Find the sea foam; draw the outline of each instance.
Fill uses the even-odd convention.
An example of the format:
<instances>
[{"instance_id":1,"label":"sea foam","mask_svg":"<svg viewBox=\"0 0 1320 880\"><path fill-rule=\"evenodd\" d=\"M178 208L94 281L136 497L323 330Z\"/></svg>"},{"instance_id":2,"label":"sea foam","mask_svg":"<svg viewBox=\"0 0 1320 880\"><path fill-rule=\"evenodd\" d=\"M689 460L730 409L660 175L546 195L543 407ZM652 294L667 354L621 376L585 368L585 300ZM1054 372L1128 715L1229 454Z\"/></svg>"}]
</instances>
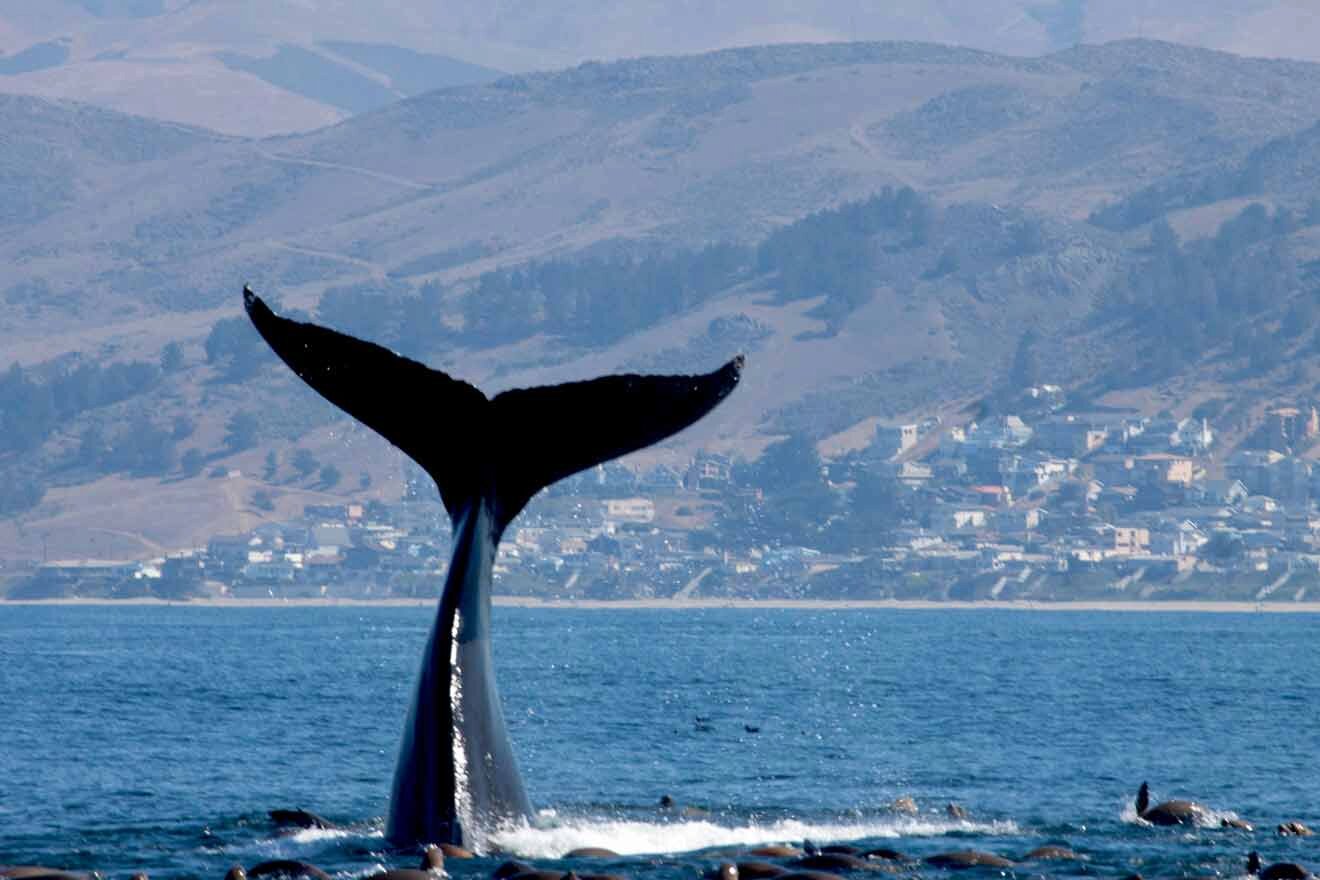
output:
<instances>
[{"instance_id":1,"label":"sea foam","mask_svg":"<svg viewBox=\"0 0 1320 880\"><path fill-rule=\"evenodd\" d=\"M787 818L764 824L723 825L706 819L667 823L604 818L562 818L544 813L531 825L519 825L492 833L484 842L483 850L496 850L527 858L557 858L574 849L591 846L608 848L622 855L685 853L714 847L749 846L807 839L823 843L875 838L927 837L956 833L1001 835L1021 833L1016 824L1010 821L981 822L914 817L863 820L852 823L816 823Z\"/></svg>"}]
</instances>

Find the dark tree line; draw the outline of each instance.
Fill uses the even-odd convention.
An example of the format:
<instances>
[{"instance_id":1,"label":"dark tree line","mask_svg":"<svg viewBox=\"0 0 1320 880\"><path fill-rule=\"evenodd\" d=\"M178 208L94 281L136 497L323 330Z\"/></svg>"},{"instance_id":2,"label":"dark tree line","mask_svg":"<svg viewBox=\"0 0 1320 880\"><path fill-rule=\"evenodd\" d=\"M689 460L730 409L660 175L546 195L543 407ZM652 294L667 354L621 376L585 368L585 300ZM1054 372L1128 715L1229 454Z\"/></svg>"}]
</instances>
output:
<instances>
[{"instance_id":1,"label":"dark tree line","mask_svg":"<svg viewBox=\"0 0 1320 880\"><path fill-rule=\"evenodd\" d=\"M1313 320L1315 290L1304 290L1286 236L1297 228L1297 220L1285 209L1272 213L1255 203L1224 224L1213 239L1183 244L1165 220L1153 224L1148 252L1108 294L1102 308L1107 317L1130 321L1145 337L1151 358L1145 366L1161 377L1201 358L1207 349L1232 342L1231 354L1247 357L1252 370L1272 369L1282 354L1277 334L1265 332L1253 322L1286 303L1293 304L1281 316L1283 337L1301 334L1307 327L1289 327L1289 322Z\"/></svg>"},{"instance_id":2,"label":"dark tree line","mask_svg":"<svg viewBox=\"0 0 1320 880\"><path fill-rule=\"evenodd\" d=\"M735 245L720 244L668 256L650 256L637 260L629 256L537 262L519 269L486 273L463 301L464 331L489 344L511 342L542 331L583 345L604 345L690 309L739 281L748 269L749 253Z\"/></svg>"},{"instance_id":3,"label":"dark tree line","mask_svg":"<svg viewBox=\"0 0 1320 880\"><path fill-rule=\"evenodd\" d=\"M0 452L24 452L37 448L61 425L83 412L119 402L149 390L158 384L162 372L154 363L135 361L102 367L97 364L83 364L44 380L17 364L0 376Z\"/></svg>"},{"instance_id":4,"label":"dark tree line","mask_svg":"<svg viewBox=\"0 0 1320 880\"><path fill-rule=\"evenodd\" d=\"M928 244L934 223L934 213L929 203L908 186L896 190L887 186L881 193L869 199L814 213L771 234L756 250L757 271L774 275L773 283L783 302L825 295L826 301L819 313L835 329L843 318L872 297L875 280L875 238L880 231L899 231L898 248L913 248Z\"/></svg>"}]
</instances>

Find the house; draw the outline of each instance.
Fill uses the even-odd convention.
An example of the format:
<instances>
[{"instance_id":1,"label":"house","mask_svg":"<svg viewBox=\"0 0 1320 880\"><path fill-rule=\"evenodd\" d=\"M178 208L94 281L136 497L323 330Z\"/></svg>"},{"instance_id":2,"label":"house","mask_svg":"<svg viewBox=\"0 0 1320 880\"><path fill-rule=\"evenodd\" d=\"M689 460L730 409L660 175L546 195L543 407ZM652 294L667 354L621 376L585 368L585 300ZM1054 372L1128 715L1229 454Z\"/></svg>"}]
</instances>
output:
<instances>
[{"instance_id":1,"label":"house","mask_svg":"<svg viewBox=\"0 0 1320 880\"><path fill-rule=\"evenodd\" d=\"M731 479L732 461L728 456L703 452L695 458L685 478L685 485L690 489L718 489L728 484Z\"/></svg>"},{"instance_id":2,"label":"house","mask_svg":"<svg viewBox=\"0 0 1320 880\"><path fill-rule=\"evenodd\" d=\"M1034 429L1034 442L1040 448L1055 455L1071 458L1084 456L1102 447L1110 435L1106 427L1095 425L1074 415L1069 415L1061 418L1049 419L1037 424Z\"/></svg>"},{"instance_id":3,"label":"house","mask_svg":"<svg viewBox=\"0 0 1320 880\"><path fill-rule=\"evenodd\" d=\"M891 459L915 447L920 438L920 428L918 424L910 423L895 425L877 425L871 448L875 456L885 459Z\"/></svg>"},{"instance_id":4,"label":"house","mask_svg":"<svg viewBox=\"0 0 1320 880\"><path fill-rule=\"evenodd\" d=\"M631 498L606 499L602 501L603 514L606 520L616 522L649 523L654 521L656 513L654 502L650 498L634 497Z\"/></svg>"},{"instance_id":5,"label":"house","mask_svg":"<svg viewBox=\"0 0 1320 880\"><path fill-rule=\"evenodd\" d=\"M1268 494L1270 490L1269 468L1286 457L1282 453L1272 450L1240 450L1231 456L1226 464L1226 472L1229 479L1240 480L1252 494Z\"/></svg>"},{"instance_id":6,"label":"house","mask_svg":"<svg viewBox=\"0 0 1320 880\"><path fill-rule=\"evenodd\" d=\"M1113 526L1110 531L1110 536L1112 540L1111 547L1113 553L1121 555L1131 555L1148 553L1150 549L1150 532L1148 528L1133 526Z\"/></svg>"},{"instance_id":7,"label":"house","mask_svg":"<svg viewBox=\"0 0 1320 880\"><path fill-rule=\"evenodd\" d=\"M969 534L985 528L987 524L989 512L984 508L964 507L950 505L938 511L932 520L932 529L945 534L952 534L956 533Z\"/></svg>"},{"instance_id":8,"label":"house","mask_svg":"<svg viewBox=\"0 0 1320 880\"><path fill-rule=\"evenodd\" d=\"M1138 483L1152 484L1172 483L1184 486L1191 486L1195 476L1194 462L1191 458L1163 452L1158 452L1134 456L1131 460L1131 468Z\"/></svg>"},{"instance_id":9,"label":"house","mask_svg":"<svg viewBox=\"0 0 1320 880\"><path fill-rule=\"evenodd\" d=\"M895 479L913 488L919 488L929 482L934 476L933 468L929 465L921 462L908 461L898 464L894 469Z\"/></svg>"},{"instance_id":10,"label":"house","mask_svg":"<svg viewBox=\"0 0 1320 880\"><path fill-rule=\"evenodd\" d=\"M1178 556L1186 556L1195 555L1210 538L1194 523L1189 520L1183 520L1152 532L1150 548L1152 552L1159 555Z\"/></svg>"},{"instance_id":11,"label":"house","mask_svg":"<svg viewBox=\"0 0 1320 880\"><path fill-rule=\"evenodd\" d=\"M1205 503L1219 505L1236 505L1246 499L1250 493L1246 486L1240 480L1232 479L1208 480L1200 484L1196 493L1200 500Z\"/></svg>"},{"instance_id":12,"label":"house","mask_svg":"<svg viewBox=\"0 0 1320 880\"><path fill-rule=\"evenodd\" d=\"M1264 428L1265 436L1270 447L1280 449L1292 449L1302 445L1304 441L1320 435L1320 416L1314 406L1304 410L1291 406L1282 406L1267 410Z\"/></svg>"}]
</instances>

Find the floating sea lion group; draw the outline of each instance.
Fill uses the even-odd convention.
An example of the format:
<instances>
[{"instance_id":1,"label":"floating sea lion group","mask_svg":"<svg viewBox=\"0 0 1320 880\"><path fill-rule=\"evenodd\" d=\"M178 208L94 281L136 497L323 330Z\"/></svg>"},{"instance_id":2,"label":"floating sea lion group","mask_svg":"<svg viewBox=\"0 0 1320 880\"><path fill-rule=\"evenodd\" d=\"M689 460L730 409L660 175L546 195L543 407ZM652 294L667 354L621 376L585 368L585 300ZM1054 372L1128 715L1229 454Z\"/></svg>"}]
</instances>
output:
<instances>
[{"instance_id":1,"label":"floating sea lion group","mask_svg":"<svg viewBox=\"0 0 1320 880\"><path fill-rule=\"evenodd\" d=\"M722 851L718 867L706 873L707 880L843 880L843 875L902 872L905 866L923 865L945 870L1025 868L1040 862L1082 861L1086 858L1063 844L1045 844L1016 857L973 849L940 852L917 859L892 848L867 849L845 844L819 845L808 839L799 844L775 843ZM1250 823L1232 816L1224 817L1196 801L1176 799L1151 804L1149 785L1143 781L1135 798L1136 819L1152 826L1195 826L1254 831ZM475 853L453 843L426 845L417 868L396 868L376 873L365 880L436 880L445 873L445 859L475 859ZM270 880L274 878L332 880L331 876L317 866L299 860L275 859L249 866L233 865L223 880ZM581 872L559 868L542 868L514 859L500 864L491 875L492 880L627 880L617 874ZM0 880L103 880L96 871L74 871L35 865L0 865ZM1264 865L1257 851L1248 854L1245 874L1252 880L1318 880L1306 867L1289 861ZM302 808L270 810L269 817L278 830L336 829L342 826ZM559 858L569 861L622 859L619 853L605 847L589 846L571 850ZM1276 825L1278 836L1311 836L1312 830L1297 820ZM891 804L892 813L916 813L916 802L904 796ZM952 818L967 819L967 809L950 802L944 812ZM676 811L677 803L667 795L659 801L662 813ZM146 873L136 873L128 880L148 880ZM1123 880L1143 880L1139 874L1131 874Z\"/></svg>"}]
</instances>

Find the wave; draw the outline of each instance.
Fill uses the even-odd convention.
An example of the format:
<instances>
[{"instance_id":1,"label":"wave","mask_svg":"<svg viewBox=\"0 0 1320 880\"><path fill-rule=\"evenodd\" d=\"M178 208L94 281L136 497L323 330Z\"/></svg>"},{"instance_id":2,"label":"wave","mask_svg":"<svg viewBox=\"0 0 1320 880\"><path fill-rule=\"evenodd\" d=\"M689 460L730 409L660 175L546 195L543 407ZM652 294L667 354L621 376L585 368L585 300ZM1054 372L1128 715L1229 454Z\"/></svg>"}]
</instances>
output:
<instances>
[{"instance_id":1,"label":"wave","mask_svg":"<svg viewBox=\"0 0 1320 880\"><path fill-rule=\"evenodd\" d=\"M573 849L590 846L604 847L626 856L685 853L716 847L757 845L809 839L822 843L877 838L929 837L955 833L997 835L1009 835L1022 833L1013 821L927 820L916 816L847 823L815 823L794 819L783 819L764 824L723 825L706 819L675 822L653 822L593 817L560 818L552 812L544 811L532 825L524 824L497 831L486 837L483 848L528 858L559 858Z\"/></svg>"}]
</instances>

